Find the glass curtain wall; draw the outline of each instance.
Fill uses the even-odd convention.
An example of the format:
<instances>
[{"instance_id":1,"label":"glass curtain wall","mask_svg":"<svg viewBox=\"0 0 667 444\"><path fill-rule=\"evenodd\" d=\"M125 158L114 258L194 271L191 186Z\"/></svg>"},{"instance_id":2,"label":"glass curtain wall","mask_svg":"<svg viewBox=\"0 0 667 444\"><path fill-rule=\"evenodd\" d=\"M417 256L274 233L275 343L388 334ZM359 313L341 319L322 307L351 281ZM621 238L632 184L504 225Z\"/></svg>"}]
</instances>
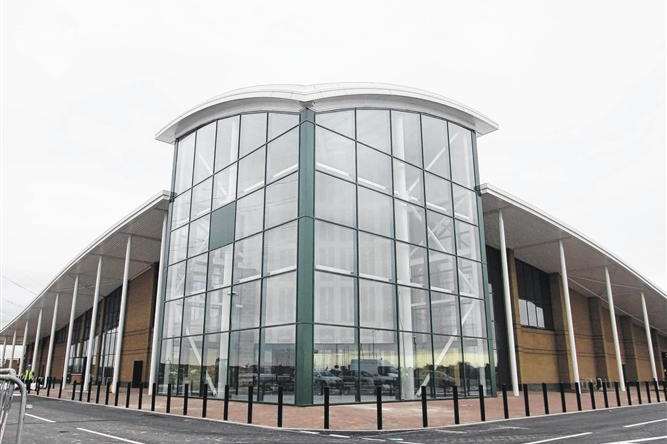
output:
<instances>
[{"instance_id":1,"label":"glass curtain wall","mask_svg":"<svg viewBox=\"0 0 667 444\"><path fill-rule=\"evenodd\" d=\"M331 402L372 401L379 386L385 399L418 399L422 385L432 397L450 396L454 385L464 395L476 394L480 384L490 391L490 375L481 255L472 131L450 122L420 113L378 109L352 109L317 114L315 133L315 250L313 390L315 404L323 402L323 389L329 386Z\"/></svg>"},{"instance_id":2,"label":"glass curtain wall","mask_svg":"<svg viewBox=\"0 0 667 444\"><path fill-rule=\"evenodd\" d=\"M248 385L254 385L256 400L276 402L278 386L283 386L285 402L293 402L295 373L296 271L299 134L299 114L257 112L228 117L208 124L181 138L177 143L173 185L174 196L171 206L170 232L159 372L159 389L163 394L172 384L172 393L182 394L186 383L192 395L201 395L206 386L210 397L223 398L225 384L229 384L231 398L247 399Z\"/></svg>"}]
</instances>

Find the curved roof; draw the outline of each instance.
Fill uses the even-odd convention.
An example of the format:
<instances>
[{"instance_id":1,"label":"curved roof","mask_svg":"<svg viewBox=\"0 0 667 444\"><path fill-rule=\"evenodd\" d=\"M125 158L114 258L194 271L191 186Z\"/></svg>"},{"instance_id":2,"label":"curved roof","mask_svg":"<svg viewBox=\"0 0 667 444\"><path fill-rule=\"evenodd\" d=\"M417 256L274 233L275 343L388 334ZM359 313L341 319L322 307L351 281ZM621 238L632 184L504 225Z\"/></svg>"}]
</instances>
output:
<instances>
[{"instance_id":1,"label":"curved roof","mask_svg":"<svg viewBox=\"0 0 667 444\"><path fill-rule=\"evenodd\" d=\"M616 309L643 324L643 317L640 293L644 293L649 310L650 324L662 333L667 335L667 293L614 254L579 232L541 210L512 195L489 184L482 184L480 187L484 216L485 239L487 244L499 249L498 210L503 212L507 248L514 250L515 257L548 273L560 273L560 262L557 242L563 241L570 288L589 297L597 297L603 300L606 305L607 300L604 267L608 269Z\"/></svg>"},{"instance_id":2,"label":"curved roof","mask_svg":"<svg viewBox=\"0 0 667 444\"><path fill-rule=\"evenodd\" d=\"M467 106L441 95L422 90L409 87L390 84L376 83L326 83L306 85L293 84L253 86L229 91L208 100L185 112L169 123L156 134L156 139L163 142L172 143L182 134L205 122L203 116L209 114L213 114L218 108L227 106L231 108L240 101L266 100L299 102L306 104L327 99L353 97L367 98L380 97L410 100L420 102L451 116L472 127L478 134L483 135L498 129L498 124L483 114Z\"/></svg>"},{"instance_id":3,"label":"curved roof","mask_svg":"<svg viewBox=\"0 0 667 444\"><path fill-rule=\"evenodd\" d=\"M103 257L102 278L100 288L101 297L105 296L120 286L122 282L126 241L128 236L133 236L129 278L139 275L159 260L162 224L163 217L168 208L169 192L161 191L111 227L87 246L65 266L29 304L10 322L0 330L0 337L12 338L15 328L18 332L17 343L22 343L22 330L26 321L30 322L28 333L29 337L34 336L39 309L43 308L41 337L49 335L55 295L60 293L56 329L61 328L68 323L75 275L79 275L79 287L77 299L76 317L92 306L94 288L98 258Z\"/></svg>"}]
</instances>

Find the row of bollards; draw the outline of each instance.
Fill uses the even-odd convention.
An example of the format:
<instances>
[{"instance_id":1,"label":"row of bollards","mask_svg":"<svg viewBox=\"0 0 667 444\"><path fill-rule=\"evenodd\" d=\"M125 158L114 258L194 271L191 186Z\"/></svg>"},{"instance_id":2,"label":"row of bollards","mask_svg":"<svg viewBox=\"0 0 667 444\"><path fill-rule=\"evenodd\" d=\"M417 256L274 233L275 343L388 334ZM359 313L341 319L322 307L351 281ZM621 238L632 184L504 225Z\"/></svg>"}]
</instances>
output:
<instances>
[{"instance_id":1,"label":"row of bollards","mask_svg":"<svg viewBox=\"0 0 667 444\"><path fill-rule=\"evenodd\" d=\"M378 430L383 430L383 386L375 386L376 402L376 425ZM421 386L419 390L423 428L429 427L427 387ZM644 386L647 403L652 403L652 391L654 392L656 402L661 402L659 381L645 381ZM636 390L638 403L643 404L641 382L637 381L628 381L626 385L627 405L632 405L632 388ZM324 387L323 422L324 429L330 429L330 387ZM250 384L247 388L247 414L246 423L253 423L254 386ZM276 423L278 427L283 427L283 386L278 386ZM455 424L460 424L458 386L452 386L453 418ZM486 411L484 386L480 385L478 389L479 417L481 421L486 421ZM546 416L551 413L547 383L541 383L541 389L543 400L543 411ZM529 391L528 384L523 384L521 388L523 392L524 412L526 417L531 416ZM72 382L71 401L76 400L78 391L78 402L83 400L84 385L76 382ZM510 418L508 398L506 385L501 385L503 413L505 420ZM223 403L223 420L229 420L229 386L225 384ZM188 415L188 402L190 395L190 384L184 383L182 415ZM594 383L588 382L591 410L597 410L596 390ZM203 384L202 417L207 418L208 402L208 384ZM582 411L582 398L580 383L574 383L574 390L576 399L577 411ZM564 383L558 383L561 403L561 412L566 413L567 409ZM166 392L166 413L171 413L172 384L168 384ZM130 408L132 387L132 383L127 383L125 393L125 408ZM619 382L613 382L616 406L621 407L621 400ZM155 411L157 384L153 382L150 405L150 410ZM48 378L45 386L47 398L57 382L54 378ZM605 408L609 408L609 399L606 384L602 384L601 389ZM94 403L99 405L102 386L101 382L96 382ZM118 406L121 389L120 383L116 383L114 394L113 405ZM106 383L104 391L104 405L109 405L111 383ZM138 409L142 409L144 384L140 382L137 405ZM88 383L86 402L91 403L92 383ZM57 398L61 398L64 382L60 379ZM663 381L664 400L667 400L667 381ZM36 394L41 393L39 383L36 387Z\"/></svg>"}]
</instances>

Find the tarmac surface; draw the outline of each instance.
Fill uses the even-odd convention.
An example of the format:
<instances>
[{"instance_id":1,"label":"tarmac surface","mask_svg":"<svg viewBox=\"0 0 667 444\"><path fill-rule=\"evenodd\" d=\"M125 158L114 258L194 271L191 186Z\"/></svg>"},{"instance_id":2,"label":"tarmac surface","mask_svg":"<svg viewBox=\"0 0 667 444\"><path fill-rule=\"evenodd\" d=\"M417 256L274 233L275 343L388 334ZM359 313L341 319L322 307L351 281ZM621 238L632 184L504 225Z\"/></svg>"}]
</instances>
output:
<instances>
[{"instance_id":1,"label":"tarmac surface","mask_svg":"<svg viewBox=\"0 0 667 444\"><path fill-rule=\"evenodd\" d=\"M284 442L297 443L392 443L401 444L501 442L534 444L551 442L590 443L667 443L667 403L638 405L626 407L507 420L405 431L369 432L280 429L140 411L30 396L24 428L24 443L191 443L223 442L228 443ZM19 398L15 399L8 421L3 442L10 443L14 442Z\"/></svg>"}]
</instances>

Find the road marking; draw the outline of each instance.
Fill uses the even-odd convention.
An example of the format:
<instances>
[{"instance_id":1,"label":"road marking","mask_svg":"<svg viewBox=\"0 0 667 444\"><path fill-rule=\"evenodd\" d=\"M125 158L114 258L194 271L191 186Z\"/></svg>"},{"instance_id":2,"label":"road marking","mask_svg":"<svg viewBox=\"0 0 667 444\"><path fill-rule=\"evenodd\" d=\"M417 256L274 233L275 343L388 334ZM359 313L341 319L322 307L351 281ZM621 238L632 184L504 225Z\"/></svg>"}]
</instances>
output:
<instances>
[{"instance_id":1,"label":"road marking","mask_svg":"<svg viewBox=\"0 0 667 444\"><path fill-rule=\"evenodd\" d=\"M133 444L143 444L143 443L136 441L131 440L120 437L91 430L83 428L78 428L77 426L77 430L78 430L105 437Z\"/></svg>"},{"instance_id":2,"label":"road marking","mask_svg":"<svg viewBox=\"0 0 667 444\"><path fill-rule=\"evenodd\" d=\"M320 432L315 431L301 430L299 431L302 433L310 434L314 434L316 435L320 433Z\"/></svg>"},{"instance_id":3,"label":"road marking","mask_svg":"<svg viewBox=\"0 0 667 444\"><path fill-rule=\"evenodd\" d=\"M25 415L36 419L44 421L50 423L55 423L55 421L35 415L27 413L25 413Z\"/></svg>"},{"instance_id":4,"label":"road marking","mask_svg":"<svg viewBox=\"0 0 667 444\"><path fill-rule=\"evenodd\" d=\"M349 438L351 437L346 435L332 434L327 435L329 436L339 438Z\"/></svg>"},{"instance_id":5,"label":"road marking","mask_svg":"<svg viewBox=\"0 0 667 444\"><path fill-rule=\"evenodd\" d=\"M633 440L621 441L605 443L606 444L629 444L646 442L659 440L667 438L667 434L663 436L654 437L646 438L635 439Z\"/></svg>"},{"instance_id":6,"label":"road marking","mask_svg":"<svg viewBox=\"0 0 667 444\"><path fill-rule=\"evenodd\" d=\"M375 441L385 442L385 440L383 439L375 438L361 437L362 440Z\"/></svg>"},{"instance_id":7,"label":"road marking","mask_svg":"<svg viewBox=\"0 0 667 444\"><path fill-rule=\"evenodd\" d=\"M583 433L561 436L542 440L529 442L525 443L526 444L537 444L549 442L566 439L584 436L592 434L592 432L585 432Z\"/></svg>"},{"instance_id":8,"label":"road marking","mask_svg":"<svg viewBox=\"0 0 667 444\"><path fill-rule=\"evenodd\" d=\"M645 422L627 425L623 426L625 428L629 428L636 427L648 424L656 423L658 422L667 421L667 418L663 418L663 419L654 420Z\"/></svg>"}]
</instances>

